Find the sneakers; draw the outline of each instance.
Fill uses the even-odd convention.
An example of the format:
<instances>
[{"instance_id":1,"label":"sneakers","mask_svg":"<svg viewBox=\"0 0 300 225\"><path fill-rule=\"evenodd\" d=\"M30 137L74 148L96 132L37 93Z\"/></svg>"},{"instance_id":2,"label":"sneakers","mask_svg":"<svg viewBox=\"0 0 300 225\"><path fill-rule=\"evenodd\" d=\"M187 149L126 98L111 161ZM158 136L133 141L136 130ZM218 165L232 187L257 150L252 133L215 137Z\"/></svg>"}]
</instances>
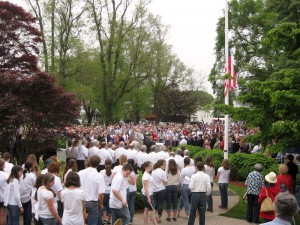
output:
<instances>
[{"instance_id":1,"label":"sneakers","mask_svg":"<svg viewBox=\"0 0 300 225\"><path fill-rule=\"evenodd\" d=\"M168 218L167 216L166 221L171 222L171 218L169 216Z\"/></svg>"},{"instance_id":2,"label":"sneakers","mask_svg":"<svg viewBox=\"0 0 300 225\"><path fill-rule=\"evenodd\" d=\"M177 218L175 217L172 218L173 221L177 221Z\"/></svg>"}]
</instances>

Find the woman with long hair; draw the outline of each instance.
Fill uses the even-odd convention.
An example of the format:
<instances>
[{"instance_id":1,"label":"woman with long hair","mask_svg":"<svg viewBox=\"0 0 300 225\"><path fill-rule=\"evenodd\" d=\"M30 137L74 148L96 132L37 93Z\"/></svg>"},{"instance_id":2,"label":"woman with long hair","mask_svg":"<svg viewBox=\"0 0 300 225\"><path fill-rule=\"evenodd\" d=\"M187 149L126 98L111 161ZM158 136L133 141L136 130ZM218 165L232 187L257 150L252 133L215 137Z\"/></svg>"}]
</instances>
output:
<instances>
[{"instance_id":1,"label":"woman with long hair","mask_svg":"<svg viewBox=\"0 0 300 225\"><path fill-rule=\"evenodd\" d=\"M229 165L229 161L226 159L224 159L222 163L222 166L218 168L218 171L217 176L219 188L221 199L221 205L218 207L221 209L228 209L228 187L230 171Z\"/></svg>"},{"instance_id":2,"label":"woman with long hair","mask_svg":"<svg viewBox=\"0 0 300 225\"><path fill-rule=\"evenodd\" d=\"M215 169L213 161L211 155L207 155L205 159L205 163L204 167L205 169L204 171L208 176L209 174L211 186L211 190L213 190L213 185L214 183L213 178L215 175ZM212 191L208 197L207 195L207 211L212 212L213 212L213 204Z\"/></svg>"},{"instance_id":3,"label":"woman with long hair","mask_svg":"<svg viewBox=\"0 0 300 225\"><path fill-rule=\"evenodd\" d=\"M77 161L74 159L70 159L67 163L66 168L65 166L65 170L63 174L63 183L65 183L66 179L67 176L69 172L73 171L74 172L78 172L78 170Z\"/></svg>"},{"instance_id":4,"label":"woman with long hair","mask_svg":"<svg viewBox=\"0 0 300 225\"><path fill-rule=\"evenodd\" d=\"M144 205L144 212L143 217L144 221L144 225L148 225L148 217L150 211L150 220L152 221L153 225L157 225L157 223L154 212L153 203L153 192L154 180L151 174L153 168L153 164L149 161L146 161L142 166L142 170L143 174L142 179L142 186L143 186L142 190L142 194Z\"/></svg>"},{"instance_id":5,"label":"woman with long hair","mask_svg":"<svg viewBox=\"0 0 300 225\"><path fill-rule=\"evenodd\" d=\"M135 164L133 159L128 159L128 163L132 166L133 170L130 175L129 178L128 182L129 188L129 199L128 204L130 215L130 223L133 223L133 221L135 210L135 202L137 189L137 185L138 173L136 164Z\"/></svg>"},{"instance_id":6,"label":"woman with long hair","mask_svg":"<svg viewBox=\"0 0 300 225\"><path fill-rule=\"evenodd\" d=\"M41 225L41 224L38 220L35 215L36 215L36 209L38 208L38 204L37 193L38 189L43 185L43 182L44 174L40 174L36 179L34 186L32 189L31 195L32 209L32 216L34 220L34 224L37 225Z\"/></svg>"},{"instance_id":7,"label":"woman with long hair","mask_svg":"<svg viewBox=\"0 0 300 225\"><path fill-rule=\"evenodd\" d=\"M32 165L31 172L37 177L39 175L40 171L39 165L38 165L36 156L34 154L30 154L27 159L27 162L31 162L33 166ZM26 167L22 168L25 169L25 168Z\"/></svg>"},{"instance_id":8,"label":"woman with long hair","mask_svg":"<svg viewBox=\"0 0 300 225\"><path fill-rule=\"evenodd\" d=\"M189 157L185 157L184 160L184 167L181 171L180 175L181 193L178 210L178 216L184 205L186 216L187 220L188 219L190 212L190 206L189 197L191 193L189 186L190 180L192 176L195 172L195 166L192 166L190 163L190 159Z\"/></svg>"},{"instance_id":9,"label":"woman with long hair","mask_svg":"<svg viewBox=\"0 0 300 225\"><path fill-rule=\"evenodd\" d=\"M44 175L43 180L43 185L38 189L37 198L39 206L38 209L38 218L42 225L55 225L57 220L58 224L62 224L62 221L60 217L57 212L57 204L55 200L55 196L56 196L55 192L53 191L51 187L53 186L55 181L55 175L49 172Z\"/></svg>"},{"instance_id":10,"label":"woman with long hair","mask_svg":"<svg viewBox=\"0 0 300 225\"><path fill-rule=\"evenodd\" d=\"M109 206L109 198L111 190L112 176L112 162L110 159L106 159L105 162L105 169L100 171L100 174L104 177L105 189L104 197L103 202L103 211L102 209L103 214L102 219L103 219L103 223L109 223L111 222L111 218L112 212Z\"/></svg>"},{"instance_id":11,"label":"woman with long hair","mask_svg":"<svg viewBox=\"0 0 300 225\"><path fill-rule=\"evenodd\" d=\"M9 176L10 175L5 172L4 171L5 160L4 159L0 159L0 225L6 225L6 216L7 218L6 211L6 207L4 207L4 193L6 189L8 184L7 185L7 180Z\"/></svg>"},{"instance_id":12,"label":"woman with long hair","mask_svg":"<svg viewBox=\"0 0 300 225\"><path fill-rule=\"evenodd\" d=\"M167 184L167 175L165 171L166 165L166 161L162 159L159 159L154 165L153 169L152 174L151 174L154 180L154 186L153 190L154 204L155 209L158 213L158 222L161 222L161 218L163 209L163 202L165 198L166 194L166 189L165 185Z\"/></svg>"},{"instance_id":13,"label":"woman with long hair","mask_svg":"<svg viewBox=\"0 0 300 225\"><path fill-rule=\"evenodd\" d=\"M177 209L178 211L177 204L178 189L180 182L180 170L179 170L176 162L174 159L170 159L169 161L167 173L166 198L167 196L167 216L166 220L169 222L171 222L171 212L173 208L173 221L176 221L177 219Z\"/></svg>"},{"instance_id":14,"label":"woman with long hair","mask_svg":"<svg viewBox=\"0 0 300 225\"><path fill-rule=\"evenodd\" d=\"M5 191L4 198L4 206L7 206L7 225L18 225L20 221L20 214L22 214L24 210L23 209L20 197L20 187L19 180L22 175L23 171L21 166L16 165L12 167L11 173L8 178L7 181L8 186Z\"/></svg>"},{"instance_id":15,"label":"woman with long hair","mask_svg":"<svg viewBox=\"0 0 300 225\"><path fill-rule=\"evenodd\" d=\"M23 176L21 176L20 181L20 194L22 205L24 210L23 217L23 224L26 225L31 225L32 215L32 211L31 192L33 187L36 179L36 176L31 172L33 167L33 165L31 162L27 161L26 163L25 161L24 167Z\"/></svg>"},{"instance_id":16,"label":"woman with long hair","mask_svg":"<svg viewBox=\"0 0 300 225\"><path fill-rule=\"evenodd\" d=\"M62 220L62 224L65 225L83 225L86 217L86 213L85 200L86 197L83 190L81 189L80 188L80 180L79 176L76 172L70 171L66 178L65 185L66 188L61 192L61 201L63 202L64 206L64 210Z\"/></svg>"}]
</instances>

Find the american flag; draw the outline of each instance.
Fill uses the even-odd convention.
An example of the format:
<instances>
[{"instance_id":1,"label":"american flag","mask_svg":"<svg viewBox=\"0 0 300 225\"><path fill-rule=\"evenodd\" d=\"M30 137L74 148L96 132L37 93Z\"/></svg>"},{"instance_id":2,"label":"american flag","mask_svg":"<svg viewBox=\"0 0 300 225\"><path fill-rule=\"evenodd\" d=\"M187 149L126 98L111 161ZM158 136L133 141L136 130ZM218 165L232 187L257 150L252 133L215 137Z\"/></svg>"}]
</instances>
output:
<instances>
[{"instance_id":1,"label":"american flag","mask_svg":"<svg viewBox=\"0 0 300 225\"><path fill-rule=\"evenodd\" d=\"M237 75L235 71L235 69L230 51L229 52L228 59L228 63L227 67L225 64L225 73L231 75L232 77L232 79L226 79L224 83L224 96L226 97L229 92L230 91L236 88L237 88Z\"/></svg>"}]
</instances>

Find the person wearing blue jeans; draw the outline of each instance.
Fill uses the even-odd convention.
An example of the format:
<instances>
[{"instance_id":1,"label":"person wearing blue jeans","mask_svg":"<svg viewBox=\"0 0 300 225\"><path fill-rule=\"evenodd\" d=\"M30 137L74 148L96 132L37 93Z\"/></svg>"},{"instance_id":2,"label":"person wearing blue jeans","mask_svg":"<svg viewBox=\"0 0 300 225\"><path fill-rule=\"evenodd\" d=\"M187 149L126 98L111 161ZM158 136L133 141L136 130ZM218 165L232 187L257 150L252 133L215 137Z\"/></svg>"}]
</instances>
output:
<instances>
[{"instance_id":1,"label":"person wearing blue jeans","mask_svg":"<svg viewBox=\"0 0 300 225\"><path fill-rule=\"evenodd\" d=\"M194 225L197 210L199 210L199 225L205 225L205 216L206 206L207 196L210 195L211 191L211 185L209 176L203 172L204 164L204 162L199 161L196 165L197 169L197 173L193 175L192 175L189 187L192 193L191 198L191 205L190 214L188 222L188 225Z\"/></svg>"},{"instance_id":2,"label":"person wearing blue jeans","mask_svg":"<svg viewBox=\"0 0 300 225\"><path fill-rule=\"evenodd\" d=\"M101 223L102 225L102 221L99 221L100 220L101 220L99 208L99 202L97 201L87 201L86 204L86 210L88 214L86 221L88 225L98 225Z\"/></svg>"},{"instance_id":3,"label":"person wearing blue jeans","mask_svg":"<svg viewBox=\"0 0 300 225\"><path fill-rule=\"evenodd\" d=\"M222 167L220 167L219 166L217 175L219 188L221 199L221 204L219 207L219 208L224 209L228 209L228 196L227 189L228 191L229 174L230 176L229 161L226 159L224 159L222 163Z\"/></svg>"}]
</instances>

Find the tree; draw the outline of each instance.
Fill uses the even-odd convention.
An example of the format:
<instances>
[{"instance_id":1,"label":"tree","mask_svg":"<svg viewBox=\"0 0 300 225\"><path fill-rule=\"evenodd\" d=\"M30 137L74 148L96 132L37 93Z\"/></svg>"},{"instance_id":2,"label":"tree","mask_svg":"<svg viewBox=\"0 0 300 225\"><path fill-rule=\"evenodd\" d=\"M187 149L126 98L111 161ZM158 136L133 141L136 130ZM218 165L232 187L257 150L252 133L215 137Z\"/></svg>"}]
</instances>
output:
<instances>
[{"instance_id":1,"label":"tree","mask_svg":"<svg viewBox=\"0 0 300 225\"><path fill-rule=\"evenodd\" d=\"M37 57L39 53L38 44L41 42L40 33L38 30L34 28L34 24L36 20L32 15L24 11L24 9L16 6L8 2L0 1L0 13L1 17L0 24L0 29L1 33L0 38L0 72L8 72L13 71L21 73L23 75L28 75L32 72L38 71L38 62Z\"/></svg>"},{"instance_id":2,"label":"tree","mask_svg":"<svg viewBox=\"0 0 300 225\"><path fill-rule=\"evenodd\" d=\"M6 147L15 153L19 159L23 159L28 153L39 152L50 148L52 143L54 148L57 147L57 140L61 135L61 129L72 122L79 114L79 104L72 94L68 94L61 88L56 86L54 78L50 75L39 71L37 67L37 50L36 46L40 41L40 34L33 26L34 19L20 7L6 2L0 2L0 21L6 21L8 17L13 22L11 26L11 30L8 32L3 24L0 28L0 32L4 34L1 38L1 46L0 53L2 56L2 67L0 73L0 138L1 146ZM7 51L5 46L8 46L15 51ZM7 31L10 35L5 35Z\"/></svg>"},{"instance_id":3,"label":"tree","mask_svg":"<svg viewBox=\"0 0 300 225\"><path fill-rule=\"evenodd\" d=\"M231 10L231 14L240 15L245 16L233 17L233 45L236 45L236 52L238 53L237 64L241 65L241 69L244 79L240 79L240 93L239 100L248 107L236 108L221 105L215 107L225 112L231 114L234 119L246 121L249 126L260 127L261 136L261 141L265 147L268 143L276 143L270 148L276 152L285 150L289 147L300 146L300 140L298 132L300 120L298 112L300 104L300 98L299 85L300 75L299 71L300 67L299 55L300 43L300 36L299 15L300 5L294 1L256 1L247 0L243 1L232 1ZM220 47L223 45L219 39L216 45ZM252 9L251 14L248 9Z\"/></svg>"}]
</instances>

